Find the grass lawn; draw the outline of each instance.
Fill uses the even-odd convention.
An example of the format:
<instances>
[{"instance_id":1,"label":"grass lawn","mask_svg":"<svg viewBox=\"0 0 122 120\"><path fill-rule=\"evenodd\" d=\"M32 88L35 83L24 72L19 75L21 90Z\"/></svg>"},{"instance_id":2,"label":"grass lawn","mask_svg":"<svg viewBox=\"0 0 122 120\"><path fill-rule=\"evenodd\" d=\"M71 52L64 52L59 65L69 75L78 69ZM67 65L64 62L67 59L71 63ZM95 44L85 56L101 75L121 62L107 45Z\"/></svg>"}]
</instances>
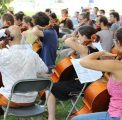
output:
<instances>
[{"instance_id":1,"label":"grass lawn","mask_svg":"<svg viewBox=\"0 0 122 120\"><path fill-rule=\"evenodd\" d=\"M58 101L57 100L56 114L56 120L65 120L67 115L68 115L68 111L70 110L72 106L70 100L66 101L63 102L64 106ZM42 116L42 120L47 120L48 115L47 111L43 113ZM16 120L18 119L13 116L9 116L8 115L7 120ZM77 105L77 108L80 108L82 104L81 99L80 99ZM3 116L2 117L1 115L0 120L3 120ZM37 118L33 119L36 120L36 119Z\"/></svg>"}]
</instances>

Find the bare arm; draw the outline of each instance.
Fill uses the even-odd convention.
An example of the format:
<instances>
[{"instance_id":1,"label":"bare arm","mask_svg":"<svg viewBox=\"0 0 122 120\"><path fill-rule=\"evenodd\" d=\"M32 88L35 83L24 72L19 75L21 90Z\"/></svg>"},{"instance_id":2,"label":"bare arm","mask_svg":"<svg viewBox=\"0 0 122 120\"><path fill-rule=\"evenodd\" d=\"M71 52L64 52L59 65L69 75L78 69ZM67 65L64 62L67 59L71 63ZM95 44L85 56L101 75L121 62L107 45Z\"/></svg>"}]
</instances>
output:
<instances>
[{"instance_id":1,"label":"bare arm","mask_svg":"<svg viewBox=\"0 0 122 120\"><path fill-rule=\"evenodd\" d=\"M44 34L42 30L41 30L36 26L34 26L32 30L32 31L34 34L35 35L38 37L44 37Z\"/></svg>"},{"instance_id":2,"label":"bare arm","mask_svg":"<svg viewBox=\"0 0 122 120\"><path fill-rule=\"evenodd\" d=\"M77 38L72 37L70 38L69 38L65 40L65 44L77 52L81 55L83 56L88 55L88 50L87 46L84 46L79 43L77 39Z\"/></svg>"},{"instance_id":3,"label":"bare arm","mask_svg":"<svg viewBox=\"0 0 122 120\"><path fill-rule=\"evenodd\" d=\"M118 60L96 60L102 56L108 56L106 55L111 56L116 56L113 54L104 52L104 51L100 52L96 52L89 55L81 59L80 62L81 66L92 69L100 71L109 72L114 73L118 72L122 70L122 62Z\"/></svg>"},{"instance_id":4,"label":"bare arm","mask_svg":"<svg viewBox=\"0 0 122 120\"><path fill-rule=\"evenodd\" d=\"M62 40L63 43L66 39L73 37L77 37L77 31L73 32L74 33L64 35L61 40Z\"/></svg>"}]
</instances>

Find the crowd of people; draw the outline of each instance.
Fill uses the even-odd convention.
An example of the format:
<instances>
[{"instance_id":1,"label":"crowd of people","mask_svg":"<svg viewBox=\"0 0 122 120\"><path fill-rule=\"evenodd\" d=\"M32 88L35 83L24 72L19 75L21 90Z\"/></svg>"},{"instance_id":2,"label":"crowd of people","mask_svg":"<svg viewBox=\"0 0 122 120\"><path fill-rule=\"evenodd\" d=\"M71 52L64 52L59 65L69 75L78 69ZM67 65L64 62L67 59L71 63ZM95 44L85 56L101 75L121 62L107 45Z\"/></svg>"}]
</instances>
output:
<instances>
[{"instance_id":1,"label":"crowd of people","mask_svg":"<svg viewBox=\"0 0 122 120\"><path fill-rule=\"evenodd\" d=\"M87 68L104 72L109 72L110 74L109 79L107 83L107 89L110 96L110 102L108 107L108 111L99 112L88 114L82 114L78 116L72 118L72 120L120 120L122 113L122 64L120 60L116 59L104 59L104 56L113 57L117 56L121 56L122 48L122 24L119 13L114 10L110 10L109 18L106 17L104 9L98 9L98 7L94 7L94 12L91 13L89 9L84 9L81 11L76 11L74 17L69 17L68 9L61 9L61 19L58 19L57 15L48 8L43 12L41 11L36 13L32 16L26 16L24 12L21 11L15 14L11 11L9 11L1 16L0 37L0 73L2 80L3 85L1 85L0 90L0 105L7 105L10 92L12 88L13 84L21 79L26 79L33 78L37 77L37 74L50 76L53 72L56 65L56 60L59 54L64 57L68 57L70 50L77 52L77 56L80 60L80 65ZM64 101L72 98L72 93L77 93L82 90L84 84L81 84L79 80L74 80L77 76L74 71L72 78L70 74L65 80L54 83L47 103L48 111L48 120L56 120L55 111L56 113L56 99ZM39 93L34 92L30 92L25 94L14 94L10 106L13 107L29 106L33 104L38 94ZM61 42L65 43L61 50L58 49L60 41ZM103 51L93 44L93 42L99 43Z\"/></svg>"}]
</instances>

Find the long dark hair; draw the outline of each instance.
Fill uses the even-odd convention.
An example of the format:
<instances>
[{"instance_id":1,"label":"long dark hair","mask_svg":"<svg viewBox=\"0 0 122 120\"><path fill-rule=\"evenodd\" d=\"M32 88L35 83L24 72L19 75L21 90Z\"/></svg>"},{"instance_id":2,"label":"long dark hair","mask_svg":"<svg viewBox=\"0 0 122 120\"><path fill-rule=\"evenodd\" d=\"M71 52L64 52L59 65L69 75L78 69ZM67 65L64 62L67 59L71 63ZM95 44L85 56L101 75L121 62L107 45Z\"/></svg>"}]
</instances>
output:
<instances>
[{"instance_id":1,"label":"long dark hair","mask_svg":"<svg viewBox=\"0 0 122 120\"><path fill-rule=\"evenodd\" d=\"M96 33L96 30L91 26L81 26L78 31L82 36L84 35L89 39L93 40L94 39L97 43L100 39L100 37L94 33Z\"/></svg>"},{"instance_id":2,"label":"long dark hair","mask_svg":"<svg viewBox=\"0 0 122 120\"><path fill-rule=\"evenodd\" d=\"M93 27L89 26L81 26L78 31L81 35L85 35L88 39L90 39L92 35L96 33L96 31Z\"/></svg>"}]
</instances>

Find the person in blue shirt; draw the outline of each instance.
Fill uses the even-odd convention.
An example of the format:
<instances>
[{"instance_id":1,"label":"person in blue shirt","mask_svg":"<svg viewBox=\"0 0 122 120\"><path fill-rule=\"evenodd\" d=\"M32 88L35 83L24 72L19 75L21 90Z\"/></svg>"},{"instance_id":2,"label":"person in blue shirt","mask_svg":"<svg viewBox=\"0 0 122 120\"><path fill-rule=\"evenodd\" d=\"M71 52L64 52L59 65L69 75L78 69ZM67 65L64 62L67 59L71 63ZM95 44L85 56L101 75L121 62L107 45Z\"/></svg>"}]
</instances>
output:
<instances>
[{"instance_id":1,"label":"person in blue shirt","mask_svg":"<svg viewBox=\"0 0 122 120\"><path fill-rule=\"evenodd\" d=\"M58 46L58 36L54 28L50 26L49 25L50 20L48 16L43 12L39 12L37 13L32 17L35 25L38 25L42 27L43 27L47 28L43 30L44 34L44 36L45 37L41 38L42 43L42 47L40 53L39 51L39 55L48 67L50 73L51 71L51 70L55 64L56 57L56 53Z\"/></svg>"}]
</instances>

